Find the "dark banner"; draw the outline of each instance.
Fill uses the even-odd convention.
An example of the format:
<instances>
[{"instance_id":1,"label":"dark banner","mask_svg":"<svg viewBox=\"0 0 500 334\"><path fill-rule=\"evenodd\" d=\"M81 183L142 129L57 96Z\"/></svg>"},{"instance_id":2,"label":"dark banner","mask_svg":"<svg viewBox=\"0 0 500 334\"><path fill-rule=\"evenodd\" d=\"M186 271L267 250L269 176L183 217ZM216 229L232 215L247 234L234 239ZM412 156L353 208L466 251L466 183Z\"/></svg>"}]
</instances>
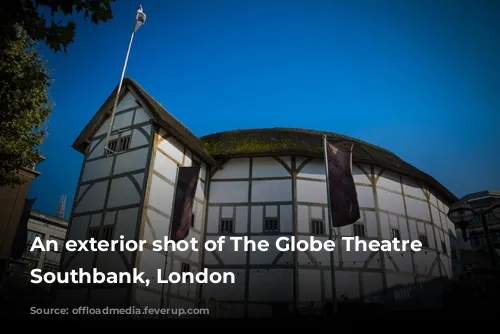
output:
<instances>
[{"instance_id":1,"label":"dark banner","mask_svg":"<svg viewBox=\"0 0 500 334\"><path fill-rule=\"evenodd\" d=\"M177 241L185 239L188 235L193 217L192 211L196 192L198 179L200 171L200 167L179 167L176 187L175 191L174 206L172 216L170 235L170 239Z\"/></svg>"},{"instance_id":2,"label":"dark banner","mask_svg":"<svg viewBox=\"0 0 500 334\"><path fill-rule=\"evenodd\" d=\"M27 243L28 223L33 204L36 200L36 198L32 199L25 199L25 202L23 210L17 229L14 241L12 245L11 252L11 258L15 260L20 260L24 252Z\"/></svg>"},{"instance_id":3,"label":"dark banner","mask_svg":"<svg viewBox=\"0 0 500 334\"><path fill-rule=\"evenodd\" d=\"M329 187L330 207L334 227L339 227L349 225L355 223L360 217L360 213L356 189L352 173L352 156L353 142L339 142L334 145L327 142L327 155L328 177Z\"/></svg>"}]
</instances>

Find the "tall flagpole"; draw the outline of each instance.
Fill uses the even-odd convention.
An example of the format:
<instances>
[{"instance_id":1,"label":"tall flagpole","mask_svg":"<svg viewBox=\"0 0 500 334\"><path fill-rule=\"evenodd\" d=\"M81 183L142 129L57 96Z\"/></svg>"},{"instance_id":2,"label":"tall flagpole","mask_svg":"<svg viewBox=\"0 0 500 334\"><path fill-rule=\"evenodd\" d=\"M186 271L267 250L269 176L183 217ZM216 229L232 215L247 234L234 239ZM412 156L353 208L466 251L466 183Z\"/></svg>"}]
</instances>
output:
<instances>
[{"instance_id":1,"label":"tall flagpole","mask_svg":"<svg viewBox=\"0 0 500 334\"><path fill-rule=\"evenodd\" d=\"M327 135L324 135L324 152L326 179L327 199L329 219L329 239L335 242L336 236L334 237L333 215L331 211L330 186L329 181L328 168L327 139ZM334 315L337 314L337 304L336 289L335 270L334 251L331 251L330 254L331 278L332 301L333 307L332 311Z\"/></svg>"},{"instance_id":2,"label":"tall flagpole","mask_svg":"<svg viewBox=\"0 0 500 334\"><path fill-rule=\"evenodd\" d=\"M125 60L122 71L120 80L116 94L113 106L111 113L108 131L106 138L105 146L105 150L108 156L115 152L108 148L110 136L113 130L114 121L117 107L126 69L131 48L135 32L145 23L146 19L146 15L143 11L141 5L137 12L136 17L133 29L130 38Z\"/></svg>"}]
</instances>

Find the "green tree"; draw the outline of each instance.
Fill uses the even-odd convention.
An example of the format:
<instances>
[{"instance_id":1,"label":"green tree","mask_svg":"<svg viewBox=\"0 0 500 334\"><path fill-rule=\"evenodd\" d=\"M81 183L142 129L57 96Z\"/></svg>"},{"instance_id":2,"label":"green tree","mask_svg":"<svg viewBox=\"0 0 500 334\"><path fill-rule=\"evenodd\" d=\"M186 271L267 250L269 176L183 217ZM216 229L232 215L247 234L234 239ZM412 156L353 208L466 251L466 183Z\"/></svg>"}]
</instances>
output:
<instances>
[{"instance_id":1,"label":"green tree","mask_svg":"<svg viewBox=\"0 0 500 334\"><path fill-rule=\"evenodd\" d=\"M34 43L20 26L16 26L15 33L4 45L0 60L0 78L3 83L0 88L0 186L18 184L23 181L16 171L23 167L31 167L40 160L38 148L46 134L44 123L50 112L52 106L48 97L48 91L51 81L45 64L38 55Z\"/></svg>"},{"instance_id":2,"label":"green tree","mask_svg":"<svg viewBox=\"0 0 500 334\"><path fill-rule=\"evenodd\" d=\"M53 105L47 95L52 81L46 65L39 55L37 44L44 43L55 52L65 50L74 40L76 24L72 21L64 22L56 20L56 16L65 15L69 17L80 12L94 24L107 21L112 18L111 2L115 0L0 0L0 79L2 83L0 87L0 186L22 184L25 180L18 175L18 169L32 167L42 159L38 149L46 134L45 122L51 111Z\"/></svg>"}]
</instances>

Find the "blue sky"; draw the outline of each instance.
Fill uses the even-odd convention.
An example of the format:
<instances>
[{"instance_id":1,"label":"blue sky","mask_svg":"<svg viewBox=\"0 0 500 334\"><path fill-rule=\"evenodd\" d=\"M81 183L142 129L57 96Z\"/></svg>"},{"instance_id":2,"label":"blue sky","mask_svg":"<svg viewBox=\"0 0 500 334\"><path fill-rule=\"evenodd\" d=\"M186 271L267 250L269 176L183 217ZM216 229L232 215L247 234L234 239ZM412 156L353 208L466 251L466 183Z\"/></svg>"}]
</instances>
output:
<instances>
[{"instance_id":1,"label":"blue sky","mask_svg":"<svg viewBox=\"0 0 500 334\"><path fill-rule=\"evenodd\" d=\"M486 189L500 190L500 6L500 1L431 0L405 1L325 1L265 0L261 1L227 0L141 0L148 21L136 34L126 75L134 79L198 136L240 128L295 127L330 131L352 136L385 147L434 177L458 196ZM49 135L41 149L47 160L37 166L42 174L34 181L30 195L38 198L34 208L53 215L61 194L68 194L67 217L70 210L83 156L70 147L74 140L118 83L132 25L139 2L128 0L113 3L114 20L97 26L76 17L77 29L75 40L66 53L53 53L43 48L44 56L53 70L52 98L56 105L49 119Z\"/></svg>"}]
</instances>

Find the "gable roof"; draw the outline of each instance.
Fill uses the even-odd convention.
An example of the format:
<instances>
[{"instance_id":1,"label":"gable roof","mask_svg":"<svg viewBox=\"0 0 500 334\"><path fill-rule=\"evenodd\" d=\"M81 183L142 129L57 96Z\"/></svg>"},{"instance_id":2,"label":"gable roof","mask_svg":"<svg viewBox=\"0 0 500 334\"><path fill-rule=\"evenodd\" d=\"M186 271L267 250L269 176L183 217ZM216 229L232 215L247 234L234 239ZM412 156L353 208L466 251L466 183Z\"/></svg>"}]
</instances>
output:
<instances>
[{"instance_id":1,"label":"gable roof","mask_svg":"<svg viewBox=\"0 0 500 334\"><path fill-rule=\"evenodd\" d=\"M213 165L216 161L204 150L202 141L177 119L173 116L159 103L148 94L140 85L130 78L125 78L122 87L120 94L122 99L128 90L137 97L141 99L146 105L144 106L152 117L154 122L174 136L177 140L188 148L198 157L208 164ZM74 142L72 146L74 149L84 154L87 146L90 142L93 135L110 115L118 87L118 85L86 126Z\"/></svg>"}]
</instances>

